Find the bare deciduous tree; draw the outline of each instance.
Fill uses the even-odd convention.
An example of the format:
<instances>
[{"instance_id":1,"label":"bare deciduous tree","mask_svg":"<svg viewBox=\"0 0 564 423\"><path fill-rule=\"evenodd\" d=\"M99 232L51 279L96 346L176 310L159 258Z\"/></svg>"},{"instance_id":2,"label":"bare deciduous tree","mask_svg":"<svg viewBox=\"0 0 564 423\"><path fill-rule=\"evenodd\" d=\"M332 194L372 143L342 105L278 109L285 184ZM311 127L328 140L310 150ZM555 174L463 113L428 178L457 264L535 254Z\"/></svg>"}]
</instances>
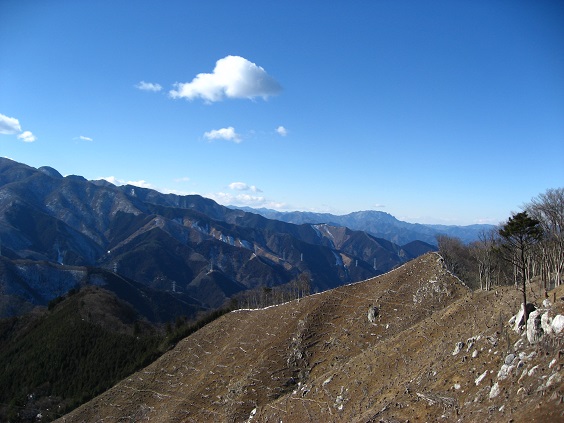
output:
<instances>
[{"instance_id":1,"label":"bare deciduous tree","mask_svg":"<svg viewBox=\"0 0 564 423\"><path fill-rule=\"evenodd\" d=\"M539 268L542 278L545 283L545 289L549 287L546 284L552 282L557 286L561 284L564 272L564 188L559 188L555 189L549 189L544 193L539 195L531 200L531 202L525 205L525 210L534 218L540 222L544 235L543 241L539 246L539 251L541 258Z\"/></svg>"}]
</instances>

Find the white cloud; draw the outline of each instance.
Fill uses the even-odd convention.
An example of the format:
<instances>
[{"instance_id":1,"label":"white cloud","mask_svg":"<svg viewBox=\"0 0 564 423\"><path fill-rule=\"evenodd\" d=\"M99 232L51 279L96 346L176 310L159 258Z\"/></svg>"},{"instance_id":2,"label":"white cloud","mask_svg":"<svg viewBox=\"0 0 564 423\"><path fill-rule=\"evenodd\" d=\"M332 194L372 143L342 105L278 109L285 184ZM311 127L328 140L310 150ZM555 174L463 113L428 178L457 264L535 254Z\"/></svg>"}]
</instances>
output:
<instances>
[{"instance_id":1,"label":"white cloud","mask_svg":"<svg viewBox=\"0 0 564 423\"><path fill-rule=\"evenodd\" d=\"M23 132L16 137L24 142L26 142L30 143L36 141L36 136L32 134L33 133L29 131L25 131Z\"/></svg>"},{"instance_id":2,"label":"white cloud","mask_svg":"<svg viewBox=\"0 0 564 423\"><path fill-rule=\"evenodd\" d=\"M16 137L24 142L32 143L38 139L31 131L22 131L21 126L18 119L1 114L0 115L0 134L15 134L20 133Z\"/></svg>"},{"instance_id":3,"label":"white cloud","mask_svg":"<svg viewBox=\"0 0 564 423\"><path fill-rule=\"evenodd\" d=\"M255 186L253 185L249 185L243 182L234 182L228 185L231 190L245 191L258 192L263 192Z\"/></svg>"},{"instance_id":4,"label":"white cloud","mask_svg":"<svg viewBox=\"0 0 564 423\"><path fill-rule=\"evenodd\" d=\"M0 114L0 134L13 134L21 132L21 127L18 119L10 117Z\"/></svg>"},{"instance_id":5,"label":"white cloud","mask_svg":"<svg viewBox=\"0 0 564 423\"><path fill-rule=\"evenodd\" d=\"M135 85L137 89L145 91L149 91L156 92L161 91L162 87L161 85L157 83L153 83L142 81Z\"/></svg>"},{"instance_id":6,"label":"white cloud","mask_svg":"<svg viewBox=\"0 0 564 423\"><path fill-rule=\"evenodd\" d=\"M188 177L179 177L181 178L177 178L173 180L178 183L183 182L189 182L190 180L190 178Z\"/></svg>"},{"instance_id":7,"label":"white cloud","mask_svg":"<svg viewBox=\"0 0 564 423\"><path fill-rule=\"evenodd\" d=\"M240 135L236 133L234 127L230 127L226 128L222 128L217 130L213 130L204 133L204 137L209 140L221 139L229 141L232 141L236 143L240 143L241 139Z\"/></svg>"},{"instance_id":8,"label":"white cloud","mask_svg":"<svg viewBox=\"0 0 564 423\"><path fill-rule=\"evenodd\" d=\"M132 185L143 188L155 189L155 187L151 184L147 182L144 180L140 180L138 181L129 181L125 184L130 185Z\"/></svg>"},{"instance_id":9,"label":"white cloud","mask_svg":"<svg viewBox=\"0 0 564 423\"><path fill-rule=\"evenodd\" d=\"M92 138L84 136L83 137L82 135L78 137L78 139L86 141L88 141L92 142L93 140Z\"/></svg>"},{"instance_id":10,"label":"white cloud","mask_svg":"<svg viewBox=\"0 0 564 423\"><path fill-rule=\"evenodd\" d=\"M110 176L106 177L102 177L98 179L106 180L106 181L118 186L123 185L131 185L143 188L154 189L156 189L153 185L149 183L144 180L134 181L127 181L119 179L114 176Z\"/></svg>"},{"instance_id":11,"label":"white cloud","mask_svg":"<svg viewBox=\"0 0 564 423\"><path fill-rule=\"evenodd\" d=\"M191 100L195 98L200 98L209 103L223 100L225 98L243 98L252 99L259 96L265 99L270 96L278 94L281 90L280 84L261 67L242 57L231 55L218 60L212 73L199 73L191 82L174 84L175 89L168 92L171 98L185 98Z\"/></svg>"},{"instance_id":12,"label":"white cloud","mask_svg":"<svg viewBox=\"0 0 564 423\"><path fill-rule=\"evenodd\" d=\"M280 209L286 206L282 203L276 202L269 200L263 196L252 195L244 193L236 194L221 192L204 195L208 198L210 198L220 204L243 207L247 206L248 207L258 208L263 207L273 209Z\"/></svg>"},{"instance_id":13,"label":"white cloud","mask_svg":"<svg viewBox=\"0 0 564 423\"><path fill-rule=\"evenodd\" d=\"M287 135L287 131L285 127L281 126L280 126L276 128L276 132L280 135L282 136L286 136Z\"/></svg>"}]
</instances>

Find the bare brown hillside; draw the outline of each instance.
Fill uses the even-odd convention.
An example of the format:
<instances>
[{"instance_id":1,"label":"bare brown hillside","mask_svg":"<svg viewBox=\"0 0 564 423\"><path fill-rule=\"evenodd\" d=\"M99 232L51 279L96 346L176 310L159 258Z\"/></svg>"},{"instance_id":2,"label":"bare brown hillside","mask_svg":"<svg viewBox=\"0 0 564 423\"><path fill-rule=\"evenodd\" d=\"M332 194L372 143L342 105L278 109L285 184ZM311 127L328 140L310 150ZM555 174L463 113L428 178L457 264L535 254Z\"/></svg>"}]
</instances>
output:
<instances>
[{"instance_id":1,"label":"bare brown hillside","mask_svg":"<svg viewBox=\"0 0 564 423\"><path fill-rule=\"evenodd\" d=\"M482 421L486 422L563 421L564 369L564 347L561 336L547 336L532 346L525 336L514 331L507 321L519 310L520 293L511 287L488 292L472 292L445 270L438 254L427 254L385 275L271 308L229 313L185 339L155 362L60 420L66 422L107 422L130 421L173 422L347 422ZM549 295L556 300L550 309L551 316L564 313L563 290Z\"/></svg>"}]
</instances>

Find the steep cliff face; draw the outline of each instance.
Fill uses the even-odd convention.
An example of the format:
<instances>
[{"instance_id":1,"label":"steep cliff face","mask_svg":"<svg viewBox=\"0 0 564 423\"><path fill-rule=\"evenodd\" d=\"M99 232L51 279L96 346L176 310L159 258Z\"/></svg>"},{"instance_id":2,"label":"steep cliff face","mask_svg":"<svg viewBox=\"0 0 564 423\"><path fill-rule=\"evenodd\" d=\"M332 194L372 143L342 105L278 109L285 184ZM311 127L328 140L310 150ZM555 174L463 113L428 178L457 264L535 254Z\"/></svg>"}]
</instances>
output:
<instances>
[{"instance_id":1,"label":"steep cliff face","mask_svg":"<svg viewBox=\"0 0 564 423\"><path fill-rule=\"evenodd\" d=\"M126 379L105 393L61 419L65 422L137 420L159 421L362 422L398 421L563 421L564 359L560 353L564 332L545 334L544 343L529 344L524 331L515 332L508 320L519 309L520 294L510 287L484 292L472 292L445 270L438 254L428 254L384 275L358 283L341 287L278 306L259 310L240 310L226 315L188 337L150 366ZM558 299L551 306L553 322L564 311L563 288L551 295Z\"/></svg>"}]
</instances>

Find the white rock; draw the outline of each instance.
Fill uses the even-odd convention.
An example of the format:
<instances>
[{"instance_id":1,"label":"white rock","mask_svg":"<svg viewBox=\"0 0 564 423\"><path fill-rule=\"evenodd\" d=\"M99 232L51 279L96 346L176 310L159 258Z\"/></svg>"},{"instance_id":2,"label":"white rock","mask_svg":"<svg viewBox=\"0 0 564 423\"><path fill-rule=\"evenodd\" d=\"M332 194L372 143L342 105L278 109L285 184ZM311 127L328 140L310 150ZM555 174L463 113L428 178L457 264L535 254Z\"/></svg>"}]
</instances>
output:
<instances>
[{"instance_id":1,"label":"white rock","mask_svg":"<svg viewBox=\"0 0 564 423\"><path fill-rule=\"evenodd\" d=\"M474 350L472 354L472 358L476 358L478 355L478 350Z\"/></svg>"},{"instance_id":2,"label":"white rock","mask_svg":"<svg viewBox=\"0 0 564 423\"><path fill-rule=\"evenodd\" d=\"M506 364L502 365L499 371L497 376L500 381L507 379L511 373L515 366L513 365L509 365Z\"/></svg>"},{"instance_id":3,"label":"white rock","mask_svg":"<svg viewBox=\"0 0 564 423\"><path fill-rule=\"evenodd\" d=\"M537 370L539 366L537 365L535 365L535 366L531 368L528 372L528 376L532 376Z\"/></svg>"},{"instance_id":4,"label":"white rock","mask_svg":"<svg viewBox=\"0 0 564 423\"><path fill-rule=\"evenodd\" d=\"M537 352L533 351L528 355L524 352L520 352L519 355L519 359L523 361L528 361L535 357Z\"/></svg>"},{"instance_id":5,"label":"white rock","mask_svg":"<svg viewBox=\"0 0 564 423\"><path fill-rule=\"evenodd\" d=\"M488 372L486 369L486 371L475 379L475 384L476 386L480 384L480 383L484 378L487 374Z\"/></svg>"},{"instance_id":6,"label":"white rock","mask_svg":"<svg viewBox=\"0 0 564 423\"><path fill-rule=\"evenodd\" d=\"M551 327L552 322L552 318L550 316L548 311L541 315L541 326L544 333L544 334L549 335L553 332L552 325Z\"/></svg>"},{"instance_id":7,"label":"white rock","mask_svg":"<svg viewBox=\"0 0 564 423\"><path fill-rule=\"evenodd\" d=\"M458 342L456 345L454 350L452 354L453 356L459 354L462 349L464 346L464 342Z\"/></svg>"},{"instance_id":8,"label":"white rock","mask_svg":"<svg viewBox=\"0 0 564 423\"><path fill-rule=\"evenodd\" d=\"M500 392L499 384L497 382L492 385L489 395L489 398L492 399L498 396Z\"/></svg>"},{"instance_id":9,"label":"white rock","mask_svg":"<svg viewBox=\"0 0 564 423\"><path fill-rule=\"evenodd\" d=\"M469 352L472 348L476 340L475 337L470 337L472 338L468 338L467 343L467 352Z\"/></svg>"},{"instance_id":10,"label":"white rock","mask_svg":"<svg viewBox=\"0 0 564 423\"><path fill-rule=\"evenodd\" d=\"M520 327L522 324L523 317L524 315L524 310L522 306L521 308L515 317L514 323L514 331L518 333L520 332Z\"/></svg>"},{"instance_id":11,"label":"white rock","mask_svg":"<svg viewBox=\"0 0 564 423\"><path fill-rule=\"evenodd\" d=\"M555 373L551 375L546 383L546 386L547 388L554 384L557 384L561 382L562 378L563 377L559 374L561 373Z\"/></svg>"},{"instance_id":12,"label":"white rock","mask_svg":"<svg viewBox=\"0 0 564 423\"><path fill-rule=\"evenodd\" d=\"M564 328L564 316L559 314L560 315L555 316L553 320L552 321L552 330L553 330L555 334L559 334Z\"/></svg>"},{"instance_id":13,"label":"white rock","mask_svg":"<svg viewBox=\"0 0 564 423\"><path fill-rule=\"evenodd\" d=\"M547 298L545 299L544 299L542 303L543 307L547 308L551 307L552 304L551 303L549 299Z\"/></svg>"},{"instance_id":14,"label":"white rock","mask_svg":"<svg viewBox=\"0 0 564 423\"><path fill-rule=\"evenodd\" d=\"M557 363L557 359L555 358L550 362L549 367L550 368L551 368Z\"/></svg>"},{"instance_id":15,"label":"white rock","mask_svg":"<svg viewBox=\"0 0 564 423\"><path fill-rule=\"evenodd\" d=\"M539 342L542 338L544 333L541 324L541 314L540 310L534 310L529 316L527 323L527 327L526 331L528 340L530 344L535 344Z\"/></svg>"},{"instance_id":16,"label":"white rock","mask_svg":"<svg viewBox=\"0 0 564 423\"><path fill-rule=\"evenodd\" d=\"M374 323L376 320L379 314L379 309L377 306L371 305L370 304L369 309L367 315L368 320L370 323Z\"/></svg>"}]
</instances>

